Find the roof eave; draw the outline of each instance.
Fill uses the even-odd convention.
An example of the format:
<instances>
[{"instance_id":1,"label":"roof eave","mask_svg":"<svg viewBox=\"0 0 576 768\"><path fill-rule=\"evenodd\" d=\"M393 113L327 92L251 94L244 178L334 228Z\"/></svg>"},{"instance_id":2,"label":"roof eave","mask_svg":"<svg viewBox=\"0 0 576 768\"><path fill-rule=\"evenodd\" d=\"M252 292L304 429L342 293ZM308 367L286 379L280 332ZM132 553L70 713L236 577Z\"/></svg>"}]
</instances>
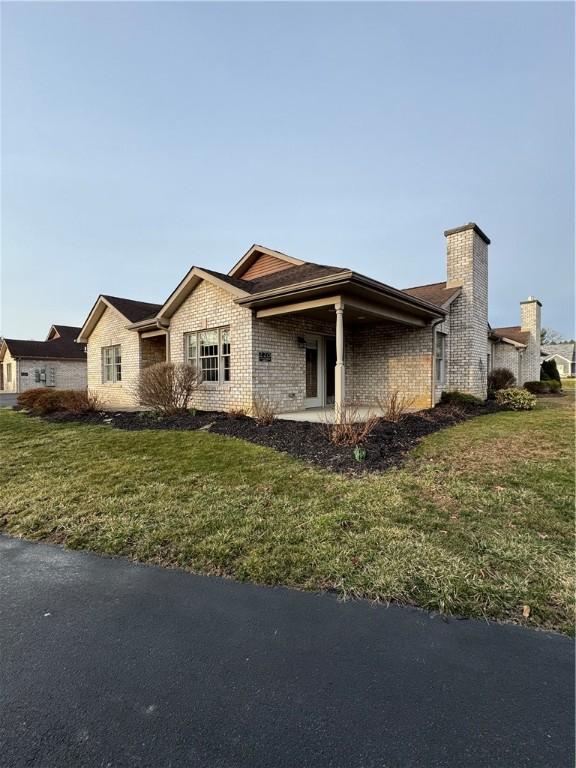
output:
<instances>
[{"instance_id":1,"label":"roof eave","mask_svg":"<svg viewBox=\"0 0 576 768\"><path fill-rule=\"evenodd\" d=\"M156 316L164 321L171 317L187 297L202 280L212 283L232 294L236 299L250 296L248 292L230 284L197 266L193 266L187 273L159 310Z\"/></svg>"},{"instance_id":2,"label":"roof eave","mask_svg":"<svg viewBox=\"0 0 576 768\"><path fill-rule=\"evenodd\" d=\"M251 308L275 299L285 299L293 296L297 296L309 291L320 290L340 290L348 285L360 287L401 304L406 307L418 310L435 318L443 318L448 312L443 308L409 296L404 292L348 270L337 274L295 284L250 295L244 298L236 299L237 304Z\"/></svg>"}]
</instances>

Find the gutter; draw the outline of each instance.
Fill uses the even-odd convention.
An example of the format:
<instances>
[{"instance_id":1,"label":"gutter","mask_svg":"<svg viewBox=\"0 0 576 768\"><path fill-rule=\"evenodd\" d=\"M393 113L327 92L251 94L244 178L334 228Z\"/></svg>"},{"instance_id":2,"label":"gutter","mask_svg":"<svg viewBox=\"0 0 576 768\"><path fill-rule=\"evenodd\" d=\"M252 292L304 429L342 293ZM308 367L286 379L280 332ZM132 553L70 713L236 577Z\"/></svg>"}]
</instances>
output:
<instances>
[{"instance_id":1,"label":"gutter","mask_svg":"<svg viewBox=\"0 0 576 768\"><path fill-rule=\"evenodd\" d=\"M419 308L433 313L442 318L447 314L447 310L431 303L412 297L402 291L359 274L352 271L346 271L312 280L257 293L244 298L236 299L235 303L249 306L254 303L269 299L280 298L287 298L291 296L311 289L334 285L336 288L347 283L363 287L383 297L391 298L408 307Z\"/></svg>"},{"instance_id":2,"label":"gutter","mask_svg":"<svg viewBox=\"0 0 576 768\"><path fill-rule=\"evenodd\" d=\"M163 318L155 317L136 322L137 323L132 323L124 327L130 330L141 330L157 328L162 330L166 330L169 326L169 321L167 321Z\"/></svg>"}]
</instances>

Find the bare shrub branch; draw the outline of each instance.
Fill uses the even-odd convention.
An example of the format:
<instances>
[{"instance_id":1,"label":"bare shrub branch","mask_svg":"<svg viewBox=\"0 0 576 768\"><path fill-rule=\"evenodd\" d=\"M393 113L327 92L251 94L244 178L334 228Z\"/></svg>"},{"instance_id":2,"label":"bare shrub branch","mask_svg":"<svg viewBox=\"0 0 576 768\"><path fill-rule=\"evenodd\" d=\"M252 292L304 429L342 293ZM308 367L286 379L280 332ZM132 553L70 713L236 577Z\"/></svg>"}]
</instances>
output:
<instances>
[{"instance_id":1,"label":"bare shrub branch","mask_svg":"<svg viewBox=\"0 0 576 768\"><path fill-rule=\"evenodd\" d=\"M329 441L335 445L350 446L355 447L365 442L381 418L369 412L362 418L358 405L352 402L346 402L340 407L336 406L334 414L335 421L331 422L328 416L325 417L324 426Z\"/></svg>"},{"instance_id":2,"label":"bare shrub branch","mask_svg":"<svg viewBox=\"0 0 576 768\"><path fill-rule=\"evenodd\" d=\"M275 421L277 414L277 405L270 399L264 396L258 396L254 398L252 409L252 416L259 425L266 426L270 425Z\"/></svg>"},{"instance_id":3,"label":"bare shrub branch","mask_svg":"<svg viewBox=\"0 0 576 768\"><path fill-rule=\"evenodd\" d=\"M196 366L188 364L162 362L150 366L142 370L136 389L140 404L151 408L156 411L166 414L178 413L187 409L193 394L200 384L200 380L197 373Z\"/></svg>"},{"instance_id":4,"label":"bare shrub branch","mask_svg":"<svg viewBox=\"0 0 576 768\"><path fill-rule=\"evenodd\" d=\"M414 404L416 398L400 393L399 389L392 392L376 400L378 406L382 411L384 420L392 422L398 422L402 421Z\"/></svg>"}]
</instances>

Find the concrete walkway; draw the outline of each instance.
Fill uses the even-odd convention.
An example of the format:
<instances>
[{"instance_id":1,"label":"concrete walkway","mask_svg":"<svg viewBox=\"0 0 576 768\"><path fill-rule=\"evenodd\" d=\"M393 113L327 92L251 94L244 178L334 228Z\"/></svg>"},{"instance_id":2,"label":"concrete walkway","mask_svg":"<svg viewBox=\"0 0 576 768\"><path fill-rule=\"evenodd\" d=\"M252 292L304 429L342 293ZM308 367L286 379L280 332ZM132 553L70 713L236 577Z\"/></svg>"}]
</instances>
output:
<instances>
[{"instance_id":1,"label":"concrete walkway","mask_svg":"<svg viewBox=\"0 0 576 768\"><path fill-rule=\"evenodd\" d=\"M421 768L566 768L573 765L573 649L568 637L473 621L449 620L409 608L376 606L364 601L341 602L331 596L268 588L205 577L0 537L0 763L3 768L264 768Z\"/></svg>"}]
</instances>

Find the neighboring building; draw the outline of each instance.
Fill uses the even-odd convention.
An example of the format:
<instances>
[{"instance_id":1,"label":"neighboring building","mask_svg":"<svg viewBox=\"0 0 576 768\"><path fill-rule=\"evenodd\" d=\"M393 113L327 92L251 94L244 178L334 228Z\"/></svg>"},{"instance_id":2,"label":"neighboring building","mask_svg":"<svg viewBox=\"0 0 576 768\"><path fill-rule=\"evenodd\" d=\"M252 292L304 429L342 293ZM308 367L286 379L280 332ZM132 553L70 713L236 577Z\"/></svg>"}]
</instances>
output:
<instances>
[{"instance_id":1,"label":"neighboring building","mask_svg":"<svg viewBox=\"0 0 576 768\"><path fill-rule=\"evenodd\" d=\"M86 389L87 385L86 356L85 345L75 342L81 328L59 325L52 325L45 341L20 340L4 338L0 340L0 392L9 393L19 393L25 390L38 387L52 387L64 389Z\"/></svg>"},{"instance_id":2,"label":"neighboring building","mask_svg":"<svg viewBox=\"0 0 576 768\"><path fill-rule=\"evenodd\" d=\"M447 243L447 280L401 291L349 269L306 262L255 244L227 274L194 266L162 306L100 295L77 338L88 347L88 386L111 407L138 405L134 386L142 369L154 361L194 362L202 372L204 381L195 395L194 406L205 409L251 408L258 398L270 399L281 414L354 401L368 406L396 390L411 398L416 409L436 403L444 389L457 389L485 398L491 341L488 337L488 238L475 223L445 231Z\"/></svg>"},{"instance_id":3,"label":"neighboring building","mask_svg":"<svg viewBox=\"0 0 576 768\"><path fill-rule=\"evenodd\" d=\"M518 384L522 385L527 381L535 381L540 379L540 369L541 359L540 354L541 304L537 299L531 296L525 301L521 302L521 325L489 329L490 351L489 368L506 368L512 371Z\"/></svg>"},{"instance_id":4,"label":"neighboring building","mask_svg":"<svg viewBox=\"0 0 576 768\"><path fill-rule=\"evenodd\" d=\"M547 361L552 359L556 361L557 368L561 378L573 377L576 376L576 345L573 341L569 343L563 343L542 345L541 350L542 355L541 362Z\"/></svg>"}]
</instances>

